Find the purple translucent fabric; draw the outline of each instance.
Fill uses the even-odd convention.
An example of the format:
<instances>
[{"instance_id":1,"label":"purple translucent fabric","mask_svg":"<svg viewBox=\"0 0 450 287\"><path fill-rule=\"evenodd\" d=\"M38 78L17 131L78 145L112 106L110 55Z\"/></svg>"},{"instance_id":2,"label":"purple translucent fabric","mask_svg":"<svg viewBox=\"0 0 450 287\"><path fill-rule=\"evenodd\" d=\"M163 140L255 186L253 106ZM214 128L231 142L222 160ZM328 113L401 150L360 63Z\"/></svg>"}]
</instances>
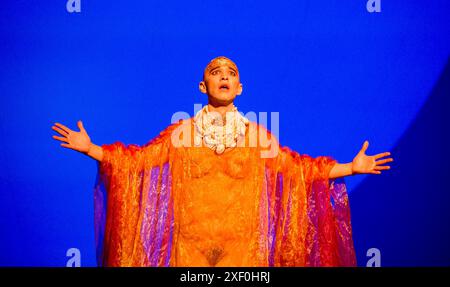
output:
<instances>
[{"instance_id":1,"label":"purple translucent fabric","mask_svg":"<svg viewBox=\"0 0 450 287\"><path fill-rule=\"evenodd\" d=\"M343 178L332 180L323 180L312 182L307 192L306 205L308 220L307 233L304 240L306 257L304 262L306 266L356 266L356 259L354 251L350 218L349 202L345 183ZM267 169L260 201L260 253L266 245L268 249L268 266L284 265L275 258L277 246L283 250L290 247L284 245L291 221L292 193L292 180L285 181L283 187L283 174L279 172L275 175ZM284 192L288 192L286 208L282 206L281 201ZM275 196L271 196L271 192L275 192ZM293 260L298 263L303 260ZM267 221L267 226L263 223Z\"/></svg>"},{"instance_id":2,"label":"purple translucent fabric","mask_svg":"<svg viewBox=\"0 0 450 287\"><path fill-rule=\"evenodd\" d=\"M174 222L173 207L171 199L171 193L172 179L168 162L161 167L154 167L150 170L148 175L140 174L141 180L141 184L144 178L149 177L148 188L144 189L142 183L140 192L141 196L139 204L140 209L144 208L144 213L140 228L140 240L147 258L143 265L148 266L169 266L172 244ZM94 192L94 219L97 262L98 266L102 266L104 253L103 244L105 231L107 199L106 189L102 180L97 177Z\"/></svg>"}]
</instances>

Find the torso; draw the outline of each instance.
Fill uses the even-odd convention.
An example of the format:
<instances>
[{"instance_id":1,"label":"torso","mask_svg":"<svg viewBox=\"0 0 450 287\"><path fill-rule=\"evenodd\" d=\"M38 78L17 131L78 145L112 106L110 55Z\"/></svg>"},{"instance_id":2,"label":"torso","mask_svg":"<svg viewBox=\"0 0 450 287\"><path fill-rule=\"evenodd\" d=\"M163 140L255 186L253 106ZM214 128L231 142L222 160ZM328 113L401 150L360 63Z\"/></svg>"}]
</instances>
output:
<instances>
[{"instance_id":1,"label":"torso","mask_svg":"<svg viewBox=\"0 0 450 287\"><path fill-rule=\"evenodd\" d=\"M250 266L252 258L249 253L250 234L254 232L254 220L256 196L256 187L255 174L257 170L255 163L255 149L247 147L239 147L225 150L224 154L218 155L207 147L188 147L183 150L185 156L181 162L183 173L183 181L174 205L177 209L175 213L178 217L178 232L174 246L174 255L172 264L176 266Z\"/></svg>"}]
</instances>

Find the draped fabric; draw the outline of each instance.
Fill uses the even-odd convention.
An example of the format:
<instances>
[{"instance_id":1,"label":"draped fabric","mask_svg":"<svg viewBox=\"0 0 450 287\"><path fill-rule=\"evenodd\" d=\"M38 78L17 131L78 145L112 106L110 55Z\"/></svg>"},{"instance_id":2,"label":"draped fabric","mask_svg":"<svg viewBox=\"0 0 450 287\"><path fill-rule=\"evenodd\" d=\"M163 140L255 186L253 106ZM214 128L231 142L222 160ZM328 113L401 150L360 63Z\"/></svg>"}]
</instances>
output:
<instances>
[{"instance_id":1,"label":"draped fabric","mask_svg":"<svg viewBox=\"0 0 450 287\"><path fill-rule=\"evenodd\" d=\"M329 180L328 175L336 160L326 155L314 158L280 146L268 130L253 122L247 127L246 137L239 142L238 146L219 155L207 147L193 147L191 132L193 128L192 118L171 125L144 146L128 145L118 142L102 146L104 158L98 165L98 174L94 190L95 214L95 229L98 265L103 266L355 266L356 262L352 238L349 203L343 179ZM256 144L252 144L252 138L257 138Z\"/></svg>"}]
</instances>

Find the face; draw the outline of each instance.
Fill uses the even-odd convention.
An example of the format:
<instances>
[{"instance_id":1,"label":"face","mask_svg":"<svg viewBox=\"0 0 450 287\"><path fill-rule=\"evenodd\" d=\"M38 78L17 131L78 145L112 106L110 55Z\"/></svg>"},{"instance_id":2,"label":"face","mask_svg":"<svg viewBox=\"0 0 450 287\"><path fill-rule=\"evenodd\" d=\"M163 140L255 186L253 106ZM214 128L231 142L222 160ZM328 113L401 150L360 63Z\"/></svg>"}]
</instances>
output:
<instances>
[{"instance_id":1,"label":"face","mask_svg":"<svg viewBox=\"0 0 450 287\"><path fill-rule=\"evenodd\" d=\"M208 98L210 102L221 105L227 105L234 101L235 97L242 93L242 84L240 83L239 74L236 65L230 60L226 58L217 58L210 62L210 63L205 70L203 80L199 85L200 91L208 95Z\"/></svg>"}]
</instances>

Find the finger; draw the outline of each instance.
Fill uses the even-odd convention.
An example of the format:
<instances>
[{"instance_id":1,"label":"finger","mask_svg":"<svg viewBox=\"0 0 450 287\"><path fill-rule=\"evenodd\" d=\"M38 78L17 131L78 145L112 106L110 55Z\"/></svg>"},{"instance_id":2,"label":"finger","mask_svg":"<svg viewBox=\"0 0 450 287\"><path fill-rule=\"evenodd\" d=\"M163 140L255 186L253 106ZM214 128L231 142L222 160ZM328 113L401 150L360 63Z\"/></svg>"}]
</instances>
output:
<instances>
[{"instance_id":1,"label":"finger","mask_svg":"<svg viewBox=\"0 0 450 287\"><path fill-rule=\"evenodd\" d=\"M69 134L60 128L55 126L52 126L52 129L56 131L60 134L64 136L66 136Z\"/></svg>"},{"instance_id":2,"label":"finger","mask_svg":"<svg viewBox=\"0 0 450 287\"><path fill-rule=\"evenodd\" d=\"M365 153L369 145L369 142L366 140L363 144L362 149L361 147L360 153Z\"/></svg>"},{"instance_id":3,"label":"finger","mask_svg":"<svg viewBox=\"0 0 450 287\"><path fill-rule=\"evenodd\" d=\"M378 170L386 170L390 169L390 166L377 166L373 169Z\"/></svg>"},{"instance_id":4,"label":"finger","mask_svg":"<svg viewBox=\"0 0 450 287\"><path fill-rule=\"evenodd\" d=\"M391 155L390 154L390 152L383 152L385 153L381 153L374 156L375 159L377 159Z\"/></svg>"},{"instance_id":5,"label":"finger","mask_svg":"<svg viewBox=\"0 0 450 287\"><path fill-rule=\"evenodd\" d=\"M54 139L68 143L68 139L64 137L55 136L55 134L53 137Z\"/></svg>"},{"instance_id":6,"label":"finger","mask_svg":"<svg viewBox=\"0 0 450 287\"><path fill-rule=\"evenodd\" d=\"M85 131L83 124L81 120L80 119L77 123L77 125L80 130L81 131Z\"/></svg>"},{"instance_id":7,"label":"finger","mask_svg":"<svg viewBox=\"0 0 450 287\"><path fill-rule=\"evenodd\" d=\"M59 123L55 123L55 125L59 127L66 132L69 133L71 130L67 127Z\"/></svg>"},{"instance_id":8,"label":"finger","mask_svg":"<svg viewBox=\"0 0 450 287\"><path fill-rule=\"evenodd\" d=\"M378 165L381 165L388 162L392 162L393 160L393 158L389 158L381 160L375 162L377 166Z\"/></svg>"},{"instance_id":9,"label":"finger","mask_svg":"<svg viewBox=\"0 0 450 287\"><path fill-rule=\"evenodd\" d=\"M371 171L373 172L369 172L372 174L381 174L381 171Z\"/></svg>"}]
</instances>

